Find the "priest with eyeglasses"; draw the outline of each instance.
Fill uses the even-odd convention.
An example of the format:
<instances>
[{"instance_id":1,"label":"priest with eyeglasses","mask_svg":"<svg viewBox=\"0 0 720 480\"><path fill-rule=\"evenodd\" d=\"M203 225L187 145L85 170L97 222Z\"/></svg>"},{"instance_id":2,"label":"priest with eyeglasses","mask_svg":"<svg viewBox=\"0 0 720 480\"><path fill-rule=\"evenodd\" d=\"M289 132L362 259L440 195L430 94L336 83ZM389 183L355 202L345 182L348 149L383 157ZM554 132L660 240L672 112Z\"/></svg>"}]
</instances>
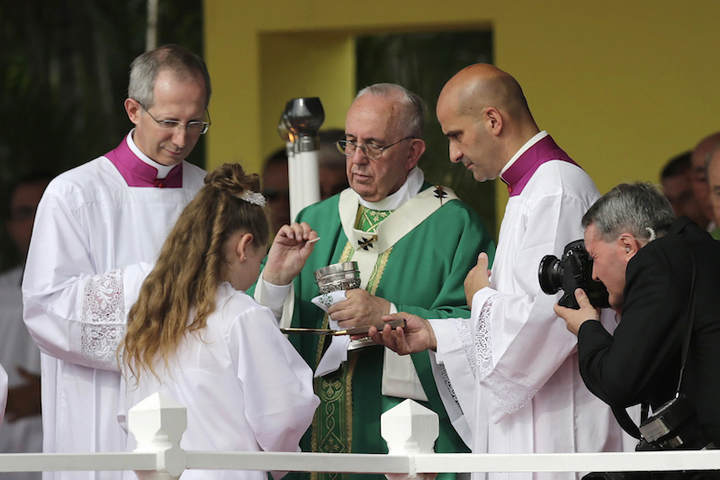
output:
<instances>
[{"instance_id":1,"label":"priest with eyeglasses","mask_svg":"<svg viewBox=\"0 0 720 480\"><path fill-rule=\"evenodd\" d=\"M59 175L47 187L38 209L23 281L24 317L28 329L41 350L44 453L125 451L126 435L118 422L118 401L121 378L118 368L117 348L125 333L126 316L167 234L184 208L203 185L206 172L185 160L210 124L207 109L211 93L210 79L205 63L194 54L177 45L167 45L140 55L132 64L127 98L123 105L134 127L115 149L85 164ZM44 479L119 479L122 472L45 472Z\"/></svg>"}]
</instances>

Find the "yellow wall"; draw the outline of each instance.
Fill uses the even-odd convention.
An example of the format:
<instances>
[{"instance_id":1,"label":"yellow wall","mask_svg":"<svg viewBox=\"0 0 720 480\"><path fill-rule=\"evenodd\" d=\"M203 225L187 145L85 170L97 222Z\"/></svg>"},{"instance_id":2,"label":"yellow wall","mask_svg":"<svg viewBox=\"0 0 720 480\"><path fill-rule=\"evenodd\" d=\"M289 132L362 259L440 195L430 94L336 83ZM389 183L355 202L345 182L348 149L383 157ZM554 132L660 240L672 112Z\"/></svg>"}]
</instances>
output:
<instances>
[{"instance_id":1,"label":"yellow wall","mask_svg":"<svg viewBox=\"0 0 720 480\"><path fill-rule=\"evenodd\" d=\"M213 80L214 93L211 105L213 126L207 140L209 169L228 160L240 160L252 171L259 171L263 157L282 144L275 130L286 100L300 96L320 96L326 111L326 127L340 127L355 91L353 37L356 33L493 28L496 65L514 75L523 87L539 126L549 131L561 146L591 174L602 194L621 181L641 180L656 181L661 165L672 156L693 146L701 137L720 129L719 81L720 3L714 0L679 2L675 0L610 0L599 2L516 0L368 0L361 2L318 0L205 0L205 34L206 56ZM498 210L504 210L504 196L500 192Z\"/></svg>"},{"instance_id":2,"label":"yellow wall","mask_svg":"<svg viewBox=\"0 0 720 480\"><path fill-rule=\"evenodd\" d=\"M319 97L325 110L325 120L322 128L344 128L345 110L354 96L355 44L352 36L345 34L321 33L294 33L290 34L262 34L260 43L261 57L261 86L260 95L262 106L260 121L261 129L260 145L264 153L273 146L284 146L277 132L279 120L288 100L301 97ZM282 59L302 59L302 61L283 65ZM327 75L317 75L325 71L333 72Z\"/></svg>"}]
</instances>

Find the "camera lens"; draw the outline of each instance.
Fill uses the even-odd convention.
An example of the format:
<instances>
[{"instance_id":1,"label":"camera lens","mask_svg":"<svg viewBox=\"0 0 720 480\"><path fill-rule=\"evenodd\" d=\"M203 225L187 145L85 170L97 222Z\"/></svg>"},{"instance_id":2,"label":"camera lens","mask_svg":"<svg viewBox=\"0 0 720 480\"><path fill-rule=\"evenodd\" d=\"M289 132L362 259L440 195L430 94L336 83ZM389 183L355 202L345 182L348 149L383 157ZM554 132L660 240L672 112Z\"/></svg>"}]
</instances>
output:
<instances>
[{"instance_id":1,"label":"camera lens","mask_svg":"<svg viewBox=\"0 0 720 480\"><path fill-rule=\"evenodd\" d=\"M552 255L546 255L542 260L540 264L538 273L540 286L543 292L547 294L556 294L562 287L563 269L558 258Z\"/></svg>"}]
</instances>

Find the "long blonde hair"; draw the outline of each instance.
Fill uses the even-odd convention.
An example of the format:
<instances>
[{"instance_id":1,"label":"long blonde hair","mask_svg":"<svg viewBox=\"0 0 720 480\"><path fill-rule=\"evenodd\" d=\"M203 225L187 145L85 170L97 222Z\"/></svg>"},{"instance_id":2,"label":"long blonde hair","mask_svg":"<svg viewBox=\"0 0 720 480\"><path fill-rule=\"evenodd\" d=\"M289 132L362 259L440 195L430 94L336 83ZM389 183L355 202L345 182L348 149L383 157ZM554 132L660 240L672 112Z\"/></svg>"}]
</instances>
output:
<instances>
[{"instance_id":1,"label":"long blonde hair","mask_svg":"<svg viewBox=\"0 0 720 480\"><path fill-rule=\"evenodd\" d=\"M117 353L136 379L144 369L157 376L154 367L158 355L162 358L167 369L169 359L176 351L179 344L187 333L202 330L206 325L208 316L214 311L216 291L222 280L220 276L223 259L223 246L226 240L239 231L253 234L257 249L266 245L270 234L268 221L263 207L239 198L244 194L259 191L260 183L257 174L246 175L239 164L227 163L206 176L204 186L183 211L164 244L155 266L142 285L138 300L131 309L128 318L126 336ZM191 320L190 316L193 306L197 310Z\"/></svg>"}]
</instances>

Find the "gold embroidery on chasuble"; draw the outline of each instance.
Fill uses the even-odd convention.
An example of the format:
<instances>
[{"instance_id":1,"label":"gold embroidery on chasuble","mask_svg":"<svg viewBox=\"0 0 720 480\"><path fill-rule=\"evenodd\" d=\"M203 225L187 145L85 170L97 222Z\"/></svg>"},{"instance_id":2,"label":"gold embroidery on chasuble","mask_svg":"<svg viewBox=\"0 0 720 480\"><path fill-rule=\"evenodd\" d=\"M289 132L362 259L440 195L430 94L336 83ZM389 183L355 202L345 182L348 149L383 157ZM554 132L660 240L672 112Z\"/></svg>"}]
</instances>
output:
<instances>
[{"instance_id":1,"label":"gold embroidery on chasuble","mask_svg":"<svg viewBox=\"0 0 720 480\"><path fill-rule=\"evenodd\" d=\"M361 205L358 207L358 213L356 221L355 228L370 233L376 233L379 224L392 213L392 211L382 210L373 210Z\"/></svg>"},{"instance_id":2,"label":"gold embroidery on chasuble","mask_svg":"<svg viewBox=\"0 0 720 480\"><path fill-rule=\"evenodd\" d=\"M348 361L344 362L338 370L323 377L314 379L315 391L321 401L313 421L312 430L312 451L326 453L349 453L352 449L353 417L353 375L362 349L348 352ZM374 234L378 225L393 212L389 211L375 211L359 205L355 228ZM373 296L377 290L392 249L391 247L379 255L368 282L366 289ZM347 480L348 474L326 473L311 473L311 480ZM348 240L338 261L342 262L351 261L355 250ZM333 337L324 336L319 339L316 360L316 367L326 349L325 343ZM329 328L328 315L323 318L322 328Z\"/></svg>"}]
</instances>

